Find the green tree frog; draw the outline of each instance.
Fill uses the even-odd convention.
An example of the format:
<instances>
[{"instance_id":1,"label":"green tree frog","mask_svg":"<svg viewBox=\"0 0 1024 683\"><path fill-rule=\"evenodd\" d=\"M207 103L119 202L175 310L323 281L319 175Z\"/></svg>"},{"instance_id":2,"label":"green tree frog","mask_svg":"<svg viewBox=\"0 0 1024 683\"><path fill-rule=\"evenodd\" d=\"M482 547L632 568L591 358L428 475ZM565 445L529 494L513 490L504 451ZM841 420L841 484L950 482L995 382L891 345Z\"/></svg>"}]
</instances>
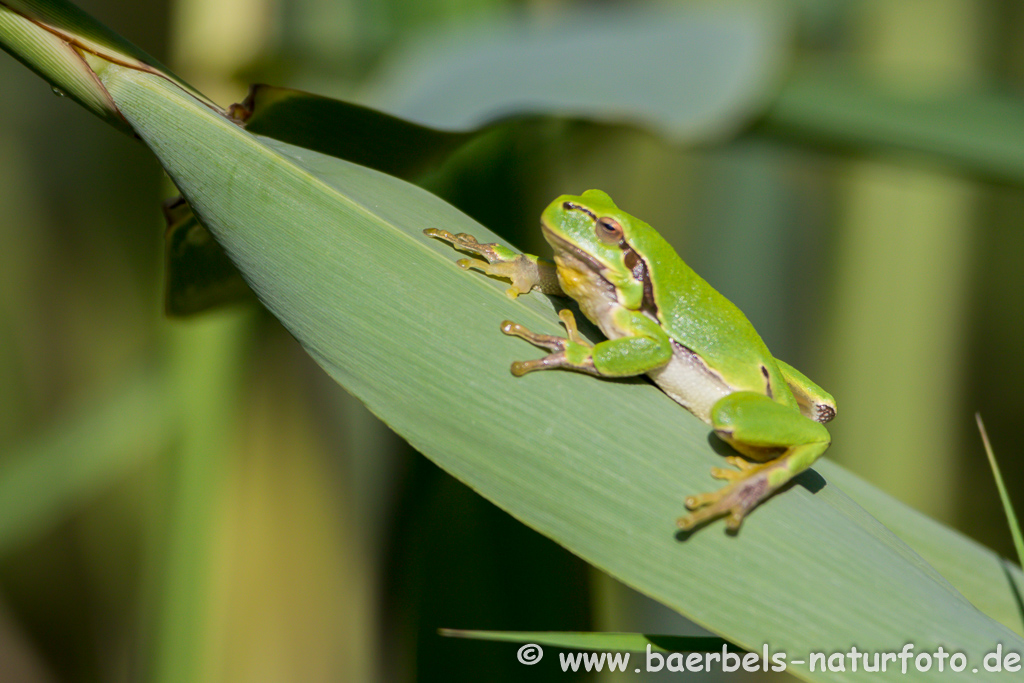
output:
<instances>
[{"instance_id":1,"label":"green tree frog","mask_svg":"<svg viewBox=\"0 0 1024 683\"><path fill-rule=\"evenodd\" d=\"M458 265L511 281L510 297L536 289L546 294L569 296L608 339L593 345L580 336L571 310L559 312L568 338L534 333L516 323L503 321L501 330L551 352L543 358L513 363L511 370L516 377L533 371L563 368L602 377L649 376L667 395L712 427L716 434L746 458L727 457L733 468L711 468L712 476L729 482L718 491L687 497L684 503L691 513L678 519L679 528L688 529L725 515L728 530L737 530L746 514L824 453L832 440L824 425L837 414L833 398L790 365L774 358L748 319L738 308L695 273L651 226L619 209L605 192L591 189L580 196L562 195L549 205L541 217L542 232L554 251L554 264L527 254L519 254L497 244L482 244L469 235L428 228L426 234L483 259L461 259Z\"/></svg>"}]
</instances>

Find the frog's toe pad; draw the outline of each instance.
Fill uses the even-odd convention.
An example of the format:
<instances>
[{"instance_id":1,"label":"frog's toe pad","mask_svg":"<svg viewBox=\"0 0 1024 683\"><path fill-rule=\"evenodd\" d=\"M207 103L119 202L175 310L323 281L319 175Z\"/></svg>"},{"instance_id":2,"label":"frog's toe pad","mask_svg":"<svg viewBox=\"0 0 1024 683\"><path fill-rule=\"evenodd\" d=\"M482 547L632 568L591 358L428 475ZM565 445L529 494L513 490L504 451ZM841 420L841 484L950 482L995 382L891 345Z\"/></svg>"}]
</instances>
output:
<instances>
[{"instance_id":1,"label":"frog's toe pad","mask_svg":"<svg viewBox=\"0 0 1024 683\"><path fill-rule=\"evenodd\" d=\"M567 339L553 335L541 334L532 332L520 324L505 319L501 324L500 329L504 334L517 337L529 342L534 345L554 352L565 351Z\"/></svg>"},{"instance_id":2,"label":"frog's toe pad","mask_svg":"<svg viewBox=\"0 0 1024 683\"><path fill-rule=\"evenodd\" d=\"M737 470L715 467L712 467L710 471L713 478L724 480L733 481L742 477L744 472Z\"/></svg>"},{"instance_id":3,"label":"frog's toe pad","mask_svg":"<svg viewBox=\"0 0 1024 683\"><path fill-rule=\"evenodd\" d=\"M757 465L742 457L738 456L726 456L725 460L731 465L742 471L750 470L757 467Z\"/></svg>"}]
</instances>

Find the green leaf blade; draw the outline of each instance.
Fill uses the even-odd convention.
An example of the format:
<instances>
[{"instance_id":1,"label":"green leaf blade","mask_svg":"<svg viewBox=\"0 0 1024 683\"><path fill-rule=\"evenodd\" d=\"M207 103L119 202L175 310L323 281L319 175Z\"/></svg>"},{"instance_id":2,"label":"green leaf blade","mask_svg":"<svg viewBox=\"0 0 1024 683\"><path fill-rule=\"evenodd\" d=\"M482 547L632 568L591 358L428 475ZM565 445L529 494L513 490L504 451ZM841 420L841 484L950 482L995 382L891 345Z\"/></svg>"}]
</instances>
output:
<instances>
[{"instance_id":1,"label":"green leaf blade","mask_svg":"<svg viewBox=\"0 0 1024 683\"><path fill-rule=\"evenodd\" d=\"M685 636L603 632L495 631L440 629L440 635L449 637L517 643L533 643L569 649L579 649L597 651L645 652L649 646L652 651L663 652L720 652L724 646L731 651L738 650L724 639L704 636Z\"/></svg>"},{"instance_id":2,"label":"green leaf blade","mask_svg":"<svg viewBox=\"0 0 1024 683\"><path fill-rule=\"evenodd\" d=\"M1024 594L1024 573L989 549L886 494L850 472L831 462L821 461L814 467L835 483L870 514L905 542L979 609L1020 635L1024 635L1024 610L1017 596Z\"/></svg>"},{"instance_id":3,"label":"green leaf blade","mask_svg":"<svg viewBox=\"0 0 1024 683\"><path fill-rule=\"evenodd\" d=\"M921 157L963 173L970 173L982 178L1020 185L1024 180L1024 118L1020 97L1011 94L973 90L942 97L914 96L888 89L881 82L873 82L863 74L851 69L819 66L796 70L765 114L760 126L762 132L788 140L809 143L818 148L843 149L858 152L866 149Z\"/></svg>"},{"instance_id":4,"label":"green leaf blade","mask_svg":"<svg viewBox=\"0 0 1024 683\"><path fill-rule=\"evenodd\" d=\"M1018 557L1018 562L1024 563L1024 538L1007 489L1004 481L980 414L976 414L976 420L987 456L1010 529Z\"/></svg>"},{"instance_id":5,"label":"green leaf blade","mask_svg":"<svg viewBox=\"0 0 1024 683\"><path fill-rule=\"evenodd\" d=\"M232 113L243 121L248 131L377 169L388 174L410 180L432 167L478 132L452 133L431 129L355 104L293 89L255 84L243 104L232 107Z\"/></svg>"},{"instance_id":6,"label":"green leaf blade","mask_svg":"<svg viewBox=\"0 0 1024 683\"><path fill-rule=\"evenodd\" d=\"M895 651L910 638L919 651L962 650L976 663L998 642L1020 649L1024 640L980 613L919 557L833 485L812 476L763 505L735 538L713 526L680 541L673 527L684 495L714 487L707 470L720 459L707 447L707 428L646 382L603 382L570 373L548 373L516 380L507 373L509 363L534 351L498 332L499 321L508 317L539 331L558 332L551 304L537 295L508 300L501 284L456 268L451 250L421 235L424 226L470 232L487 241L491 233L427 192L391 177L302 149L249 135L162 80L126 71L111 76L107 82L125 113L266 304L328 372L423 453L507 511L605 571L747 649L758 652L765 642L795 658L809 651ZM909 674L906 680L955 680L969 676L934 671ZM831 674L794 670L808 680L832 680ZM871 674L847 672L842 680L872 680Z\"/></svg>"},{"instance_id":7,"label":"green leaf blade","mask_svg":"<svg viewBox=\"0 0 1024 683\"><path fill-rule=\"evenodd\" d=\"M492 24L480 23L429 37L392 60L361 99L363 103L420 124L444 130L465 131L510 115L553 115L648 127L676 140L703 141L725 138L749 122L767 103L788 59L792 26L786 13L776 3L733 2L723 6L708 4L667 8L591 11L549 16L544 23L513 17Z\"/></svg>"}]
</instances>

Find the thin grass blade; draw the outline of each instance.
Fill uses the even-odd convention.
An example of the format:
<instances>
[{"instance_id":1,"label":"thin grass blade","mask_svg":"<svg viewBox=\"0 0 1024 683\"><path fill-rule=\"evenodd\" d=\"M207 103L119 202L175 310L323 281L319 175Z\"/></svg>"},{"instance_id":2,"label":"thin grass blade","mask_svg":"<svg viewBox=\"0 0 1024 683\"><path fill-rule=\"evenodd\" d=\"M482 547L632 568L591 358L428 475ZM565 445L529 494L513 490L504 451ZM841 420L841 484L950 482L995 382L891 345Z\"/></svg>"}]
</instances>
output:
<instances>
[{"instance_id":1,"label":"thin grass blade","mask_svg":"<svg viewBox=\"0 0 1024 683\"><path fill-rule=\"evenodd\" d=\"M440 629L438 634L448 637L519 643L534 643L563 648L597 651L644 652L649 648L653 652L720 652L724 646L731 651L741 651L726 640L716 637L643 634L639 633L528 631L500 631Z\"/></svg>"},{"instance_id":2,"label":"thin grass blade","mask_svg":"<svg viewBox=\"0 0 1024 683\"><path fill-rule=\"evenodd\" d=\"M977 413L975 417L993 475L1010 529L1018 557L1018 563L1024 566L1024 536L1022 536L1020 525L1016 515L987 434L981 415Z\"/></svg>"}]
</instances>

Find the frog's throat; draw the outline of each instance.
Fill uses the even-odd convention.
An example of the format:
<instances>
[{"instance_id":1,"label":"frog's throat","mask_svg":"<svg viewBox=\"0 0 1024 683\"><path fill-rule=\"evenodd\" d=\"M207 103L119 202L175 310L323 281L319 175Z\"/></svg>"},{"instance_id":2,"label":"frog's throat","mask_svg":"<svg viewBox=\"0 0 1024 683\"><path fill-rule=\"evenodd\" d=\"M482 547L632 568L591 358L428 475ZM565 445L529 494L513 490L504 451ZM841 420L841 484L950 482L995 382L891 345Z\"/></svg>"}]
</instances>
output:
<instances>
[{"instance_id":1,"label":"frog's throat","mask_svg":"<svg viewBox=\"0 0 1024 683\"><path fill-rule=\"evenodd\" d=\"M556 252L555 258L559 283L564 293L577 302L584 315L607 335L610 329L607 324L610 308L618 304L617 294L614 286L597 272L575 259L573 254L566 252Z\"/></svg>"}]
</instances>

